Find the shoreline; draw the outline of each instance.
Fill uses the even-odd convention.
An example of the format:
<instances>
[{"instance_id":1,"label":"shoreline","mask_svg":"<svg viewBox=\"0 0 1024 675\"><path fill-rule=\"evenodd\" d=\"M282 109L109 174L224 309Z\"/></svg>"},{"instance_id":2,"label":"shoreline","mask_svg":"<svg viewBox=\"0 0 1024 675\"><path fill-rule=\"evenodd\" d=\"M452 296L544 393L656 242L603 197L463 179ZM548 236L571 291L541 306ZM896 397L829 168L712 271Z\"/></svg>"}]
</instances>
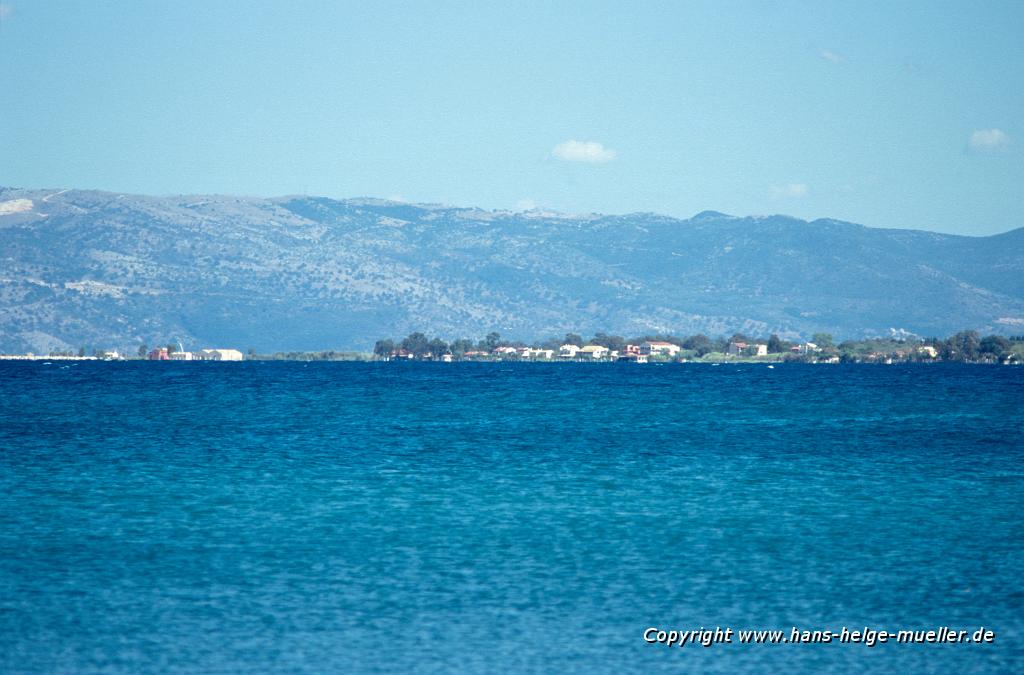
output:
<instances>
[{"instance_id":1,"label":"shoreline","mask_svg":"<svg viewBox=\"0 0 1024 675\"><path fill-rule=\"evenodd\" d=\"M1023 366L1024 362L1018 361L1003 362L988 360L967 361L934 359L926 360L889 360L855 359L821 360L732 358L717 360L689 359L677 360L655 360L645 363L616 360L554 359L464 359L448 361L434 360L364 358L329 358L267 357L259 355L238 361L193 361L171 360L158 361L137 357L129 358L105 359L92 356L45 356L0 354L0 362L34 363L65 362L128 363L163 363L167 364L186 363L203 364L224 363L340 363L389 364L435 364L444 365L477 364L589 365L594 366L622 365L633 366L674 366L695 365L712 366L735 365L762 365L772 367L783 365L910 365L933 366L947 364L999 366Z\"/></svg>"}]
</instances>

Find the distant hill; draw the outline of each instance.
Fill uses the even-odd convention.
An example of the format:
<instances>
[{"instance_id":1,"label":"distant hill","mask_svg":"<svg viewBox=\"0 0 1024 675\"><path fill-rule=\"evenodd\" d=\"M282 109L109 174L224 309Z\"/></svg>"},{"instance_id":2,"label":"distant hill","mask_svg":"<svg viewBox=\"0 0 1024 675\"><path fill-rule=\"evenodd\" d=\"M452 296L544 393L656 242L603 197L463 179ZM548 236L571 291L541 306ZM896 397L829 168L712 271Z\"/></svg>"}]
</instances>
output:
<instances>
[{"instance_id":1,"label":"distant hill","mask_svg":"<svg viewBox=\"0 0 1024 675\"><path fill-rule=\"evenodd\" d=\"M785 216L735 217L708 210L686 221L647 213L615 216L493 211L360 199L340 200L306 197L264 199L220 196L151 197L90 191L0 189L0 351L47 351L81 346L135 348L140 342L269 349L369 348L376 338L421 330L446 337L479 337L492 330L524 340L603 330L628 335L651 333L745 333L795 337L823 329L844 338L884 334L896 328L924 335L945 335L965 327L1008 334L1024 333L1024 229L978 238L904 230L876 229L834 220L804 221Z\"/></svg>"}]
</instances>

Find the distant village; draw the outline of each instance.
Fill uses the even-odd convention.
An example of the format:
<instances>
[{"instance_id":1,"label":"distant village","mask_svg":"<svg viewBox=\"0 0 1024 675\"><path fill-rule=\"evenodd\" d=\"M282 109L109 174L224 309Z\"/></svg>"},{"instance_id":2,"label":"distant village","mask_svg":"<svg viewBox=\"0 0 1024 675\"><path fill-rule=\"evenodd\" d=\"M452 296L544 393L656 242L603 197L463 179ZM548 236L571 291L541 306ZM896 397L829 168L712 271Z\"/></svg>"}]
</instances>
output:
<instances>
[{"instance_id":1,"label":"distant village","mask_svg":"<svg viewBox=\"0 0 1024 675\"><path fill-rule=\"evenodd\" d=\"M376 342L372 353L333 350L260 354L252 349L245 353L235 348L205 348L192 351L185 350L180 343L151 348L142 344L131 354L110 350L53 351L46 355L26 354L0 354L0 360L43 360L237 362L249 360L314 361L429 361L446 363L469 361L489 362L502 361L610 363L671 363L788 362L821 364L870 363L876 364L958 362L1024 365L1024 336L979 335L976 331L962 331L946 339L899 336L842 341L836 344L829 333L815 333L810 340L790 341L772 335L766 340L752 338L738 332L729 338L711 338L701 334L684 337L661 335L629 339L599 332L587 340L575 334L532 344L504 340L494 331L481 340L459 339L450 342L415 331L402 340L383 339Z\"/></svg>"},{"instance_id":2,"label":"distant village","mask_svg":"<svg viewBox=\"0 0 1024 675\"><path fill-rule=\"evenodd\" d=\"M203 349L192 352L177 348L175 346L159 347L150 350L143 345L134 356L129 356L116 350L95 350L91 355L87 355L84 347L77 352L52 352L46 355L24 354L0 354L0 360L88 360L117 361L131 358L135 360L164 361L243 361L246 357L241 351L234 349Z\"/></svg>"},{"instance_id":3,"label":"distant village","mask_svg":"<svg viewBox=\"0 0 1024 675\"><path fill-rule=\"evenodd\" d=\"M152 361L241 361L246 358L241 351L234 349L204 349L194 352L173 349L166 347L157 347L148 352L146 358Z\"/></svg>"},{"instance_id":4,"label":"distant village","mask_svg":"<svg viewBox=\"0 0 1024 675\"><path fill-rule=\"evenodd\" d=\"M422 333L414 333L399 341L387 339L377 341L373 353L377 359L389 361L536 361L658 363L677 362L795 362L829 364L848 363L895 363L957 361L1015 365L1024 363L1024 336L1007 338L995 335L982 337L975 331L963 331L947 339L928 339L899 337L846 341L835 344L830 333L817 333L808 341L787 341L773 335L766 340L754 339L738 333L729 338L712 338L702 335L684 337L668 336L650 336L628 340L619 336L599 333L588 341L571 332L565 338L532 345L502 341L499 334L493 332L481 341L458 340L448 343L438 338L429 339Z\"/></svg>"},{"instance_id":5,"label":"distant village","mask_svg":"<svg viewBox=\"0 0 1024 675\"><path fill-rule=\"evenodd\" d=\"M624 344L621 349L614 349L598 344L579 345L571 343L562 344L557 349L551 348L503 345L490 349L477 349L456 353L449 351L438 355L430 352L420 354L401 348L390 350L387 354L377 354L386 360L398 359L415 360L436 360L447 362L458 360L509 360L550 361L554 360L590 362L609 361L647 363L652 360L668 361L677 360L682 349L679 345L665 341L650 340L635 344ZM731 342L728 346L728 355L733 357L746 356L768 356L767 345L762 343ZM790 348L796 353L806 353L817 348L812 342Z\"/></svg>"}]
</instances>

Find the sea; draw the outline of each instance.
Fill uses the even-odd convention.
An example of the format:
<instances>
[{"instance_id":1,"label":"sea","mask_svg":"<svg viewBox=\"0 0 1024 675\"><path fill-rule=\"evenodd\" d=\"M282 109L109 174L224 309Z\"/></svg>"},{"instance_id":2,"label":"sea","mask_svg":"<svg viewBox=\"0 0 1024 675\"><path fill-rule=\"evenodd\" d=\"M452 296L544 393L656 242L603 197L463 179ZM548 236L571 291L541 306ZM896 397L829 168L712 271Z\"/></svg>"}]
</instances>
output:
<instances>
[{"instance_id":1,"label":"sea","mask_svg":"<svg viewBox=\"0 0 1024 675\"><path fill-rule=\"evenodd\" d=\"M1024 368L976 365L631 364L235 362L0 362L0 672L183 672L496 673L1024 672ZM917 631L922 641L870 640L866 635ZM928 641L942 628L966 637L958 643ZM772 644L764 632L782 631L786 639Z\"/></svg>"}]
</instances>

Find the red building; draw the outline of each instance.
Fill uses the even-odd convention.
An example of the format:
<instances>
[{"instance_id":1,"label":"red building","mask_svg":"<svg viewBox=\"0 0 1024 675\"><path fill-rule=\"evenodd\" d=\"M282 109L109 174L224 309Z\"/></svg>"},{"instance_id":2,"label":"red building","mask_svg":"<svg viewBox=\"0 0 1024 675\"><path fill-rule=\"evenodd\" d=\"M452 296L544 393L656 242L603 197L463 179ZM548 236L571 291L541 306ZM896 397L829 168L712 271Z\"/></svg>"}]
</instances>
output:
<instances>
[{"instance_id":1,"label":"red building","mask_svg":"<svg viewBox=\"0 0 1024 675\"><path fill-rule=\"evenodd\" d=\"M149 352L148 356L148 360L156 360L158 361L169 360L169 356L167 348L155 348Z\"/></svg>"}]
</instances>

